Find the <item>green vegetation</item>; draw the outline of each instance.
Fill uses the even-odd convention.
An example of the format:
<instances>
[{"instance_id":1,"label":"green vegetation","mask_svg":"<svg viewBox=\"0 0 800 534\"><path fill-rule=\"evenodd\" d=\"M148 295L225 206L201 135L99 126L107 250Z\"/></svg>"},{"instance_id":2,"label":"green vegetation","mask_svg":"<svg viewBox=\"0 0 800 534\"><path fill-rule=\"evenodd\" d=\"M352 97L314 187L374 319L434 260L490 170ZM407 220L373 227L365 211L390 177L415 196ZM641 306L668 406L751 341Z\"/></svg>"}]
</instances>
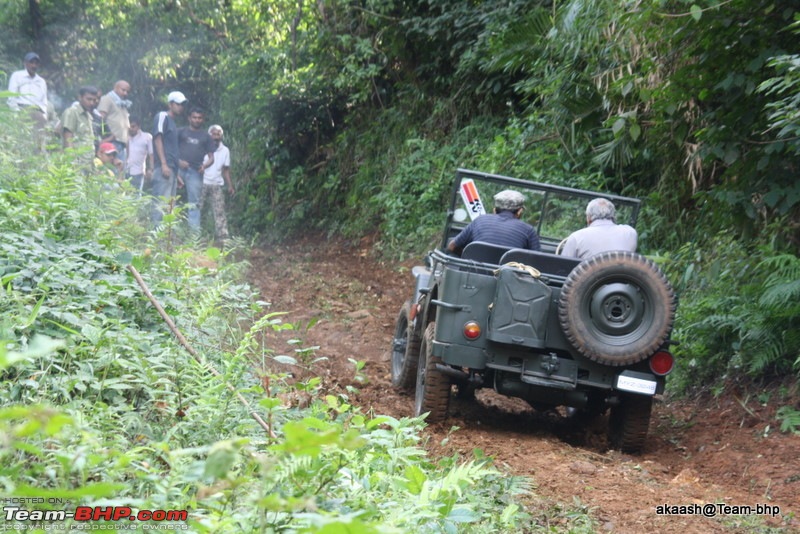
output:
<instances>
[{"instance_id":1,"label":"green vegetation","mask_svg":"<svg viewBox=\"0 0 800 534\"><path fill-rule=\"evenodd\" d=\"M5 496L62 499L76 505L131 506L136 509L189 511L188 526L192 532L543 532L552 516L581 532L590 529L594 522L581 507L551 510L532 494L530 480L501 473L486 457L431 459L423 447L423 421L365 414L342 393L331 393L314 373L313 351L294 338L287 346L270 346L268 332L295 329L264 304L243 280L245 263L236 259L240 245L223 251L177 240L178 216L166 215L163 229L151 233L146 227L149 199L105 176L82 173L65 153L32 154L31 133L0 109L4 165L0 166L0 375L0 485ZM177 340L135 280L136 272L173 320L193 351ZM363 362L353 361L356 370L350 392L360 384ZM307 381L292 378L296 366L310 370Z\"/></svg>"}]
</instances>

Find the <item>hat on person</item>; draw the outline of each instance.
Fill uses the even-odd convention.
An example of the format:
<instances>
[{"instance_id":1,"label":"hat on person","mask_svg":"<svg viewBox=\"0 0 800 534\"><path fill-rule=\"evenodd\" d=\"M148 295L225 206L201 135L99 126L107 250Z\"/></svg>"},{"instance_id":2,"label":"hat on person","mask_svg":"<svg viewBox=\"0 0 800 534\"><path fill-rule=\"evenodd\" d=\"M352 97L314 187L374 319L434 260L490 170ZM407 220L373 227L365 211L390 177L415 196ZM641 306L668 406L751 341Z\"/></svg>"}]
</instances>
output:
<instances>
[{"instance_id":1,"label":"hat on person","mask_svg":"<svg viewBox=\"0 0 800 534\"><path fill-rule=\"evenodd\" d=\"M99 144L99 151L105 154L110 154L118 152L114 144L107 142Z\"/></svg>"},{"instance_id":2,"label":"hat on person","mask_svg":"<svg viewBox=\"0 0 800 534\"><path fill-rule=\"evenodd\" d=\"M224 131L222 127L217 124L213 124L215 125L211 125L208 129L208 133L209 135L214 131L219 131L220 135L224 135Z\"/></svg>"},{"instance_id":3,"label":"hat on person","mask_svg":"<svg viewBox=\"0 0 800 534\"><path fill-rule=\"evenodd\" d=\"M188 100L183 93L179 91L174 91L169 94L167 99L168 103L175 103L182 104Z\"/></svg>"},{"instance_id":4,"label":"hat on person","mask_svg":"<svg viewBox=\"0 0 800 534\"><path fill-rule=\"evenodd\" d=\"M34 52L28 52L24 57L24 62L40 61L40 58L38 54Z\"/></svg>"},{"instance_id":5,"label":"hat on person","mask_svg":"<svg viewBox=\"0 0 800 534\"><path fill-rule=\"evenodd\" d=\"M494 196L495 209L500 210L508 210L515 211L523 207L525 198L521 193L511 190L504 190Z\"/></svg>"}]
</instances>

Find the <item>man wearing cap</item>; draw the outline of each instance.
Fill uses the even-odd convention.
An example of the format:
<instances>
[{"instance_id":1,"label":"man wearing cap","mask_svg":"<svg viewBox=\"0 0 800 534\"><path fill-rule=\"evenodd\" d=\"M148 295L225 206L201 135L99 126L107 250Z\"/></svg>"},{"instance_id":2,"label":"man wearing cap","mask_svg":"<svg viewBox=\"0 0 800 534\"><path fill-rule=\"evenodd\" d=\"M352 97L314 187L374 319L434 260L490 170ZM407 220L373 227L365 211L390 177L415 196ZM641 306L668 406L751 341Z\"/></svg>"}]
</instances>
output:
<instances>
[{"instance_id":1,"label":"man wearing cap","mask_svg":"<svg viewBox=\"0 0 800 534\"><path fill-rule=\"evenodd\" d=\"M539 239L535 229L529 224L519 219L524 211L525 197L520 193L512 190L504 190L494 196L494 213L479 216L458 234L448 245L448 251L460 251L468 244L474 241L480 241L513 248L523 248L536 251L540 250Z\"/></svg>"},{"instance_id":2,"label":"man wearing cap","mask_svg":"<svg viewBox=\"0 0 800 534\"><path fill-rule=\"evenodd\" d=\"M119 80L115 84L112 90L101 97L97 109L100 114L105 120L111 133L114 136L111 142L116 146L119 158L124 162L126 145L128 140L128 130L130 126L129 117L129 109L132 104L127 98L130 90L130 84L124 80Z\"/></svg>"},{"instance_id":3,"label":"man wearing cap","mask_svg":"<svg viewBox=\"0 0 800 534\"><path fill-rule=\"evenodd\" d=\"M154 157L154 171L152 185L152 192L155 197L163 197L170 198L176 196L179 165L178 130L174 119L183 112L183 107L187 100L181 91L172 91L167 98L168 110L159 112L154 119L153 135ZM153 209L152 218L154 224L159 225L163 218L163 213L158 205Z\"/></svg>"},{"instance_id":4,"label":"man wearing cap","mask_svg":"<svg viewBox=\"0 0 800 534\"><path fill-rule=\"evenodd\" d=\"M609 200L602 198L595 198L588 203L586 210L586 217L587 227L572 233L565 241L560 255L584 259L603 252L619 250L635 252L638 244L638 236L636 230L628 225L620 225L615 222L616 213L614 204Z\"/></svg>"},{"instance_id":5,"label":"man wearing cap","mask_svg":"<svg viewBox=\"0 0 800 534\"><path fill-rule=\"evenodd\" d=\"M34 52L28 52L24 58L24 69L13 72L9 79L8 91L18 95L8 98L8 104L12 109L17 111L23 109L27 111L37 130L41 130L45 127L47 120L48 102L46 81L36 73L40 65L40 56Z\"/></svg>"},{"instance_id":6,"label":"man wearing cap","mask_svg":"<svg viewBox=\"0 0 800 534\"><path fill-rule=\"evenodd\" d=\"M30 52L24 56L24 63L25 69L14 72L9 79L8 91L14 93L18 93L18 96L8 97L8 104L12 109L17 110L29 107L34 111L41 114L43 119L47 111L47 85L44 79L36 73L40 65L40 57L34 52Z\"/></svg>"},{"instance_id":7,"label":"man wearing cap","mask_svg":"<svg viewBox=\"0 0 800 534\"><path fill-rule=\"evenodd\" d=\"M115 146L109 142L99 143L98 149L95 154L94 165L95 172L100 175L105 175L113 178L117 176L117 168L115 164L118 154Z\"/></svg>"}]
</instances>

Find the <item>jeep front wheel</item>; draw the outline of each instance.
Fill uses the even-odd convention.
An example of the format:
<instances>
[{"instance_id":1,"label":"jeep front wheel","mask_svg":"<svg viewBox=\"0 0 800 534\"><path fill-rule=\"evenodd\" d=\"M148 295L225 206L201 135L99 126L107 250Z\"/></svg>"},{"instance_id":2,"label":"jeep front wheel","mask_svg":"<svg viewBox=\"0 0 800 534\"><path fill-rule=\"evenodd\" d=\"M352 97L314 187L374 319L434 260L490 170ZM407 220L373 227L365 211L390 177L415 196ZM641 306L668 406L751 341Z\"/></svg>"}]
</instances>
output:
<instances>
[{"instance_id":1,"label":"jeep front wheel","mask_svg":"<svg viewBox=\"0 0 800 534\"><path fill-rule=\"evenodd\" d=\"M448 377L436 369L436 363L442 363L441 359L432 355L432 349L435 332L435 322L431 322L426 328L422 339L417 370L417 376L415 398L415 415L419 416L429 411L427 422L434 423L444 420L447 414L451 388L451 383Z\"/></svg>"},{"instance_id":2,"label":"jeep front wheel","mask_svg":"<svg viewBox=\"0 0 800 534\"><path fill-rule=\"evenodd\" d=\"M408 390L413 386L416 378L421 339L418 331L411 320L411 302L407 301L400 309L396 323L395 333L392 340L391 375L393 386L399 389Z\"/></svg>"},{"instance_id":3,"label":"jeep front wheel","mask_svg":"<svg viewBox=\"0 0 800 534\"><path fill-rule=\"evenodd\" d=\"M651 260L632 252L616 251L599 254L579 264L568 276L561 291L558 311L560 325L567 339L576 350L591 360L602 364L615 366L630 365L644 360L653 354L666 340L672 328L675 312L675 299L673 290L663 273Z\"/></svg>"},{"instance_id":4,"label":"jeep front wheel","mask_svg":"<svg viewBox=\"0 0 800 534\"><path fill-rule=\"evenodd\" d=\"M636 395L623 395L618 404L611 407L609 419L608 437L611 447L625 452L634 453L640 452L645 446L652 409L652 397Z\"/></svg>"}]
</instances>

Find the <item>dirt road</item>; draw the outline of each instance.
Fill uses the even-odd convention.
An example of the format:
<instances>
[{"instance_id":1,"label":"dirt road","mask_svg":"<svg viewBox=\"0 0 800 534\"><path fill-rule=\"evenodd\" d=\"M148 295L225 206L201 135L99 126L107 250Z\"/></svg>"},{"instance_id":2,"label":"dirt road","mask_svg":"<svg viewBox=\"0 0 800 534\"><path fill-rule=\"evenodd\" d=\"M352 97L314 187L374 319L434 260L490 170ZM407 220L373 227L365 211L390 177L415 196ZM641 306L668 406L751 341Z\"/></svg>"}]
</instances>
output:
<instances>
[{"instance_id":1,"label":"dirt road","mask_svg":"<svg viewBox=\"0 0 800 534\"><path fill-rule=\"evenodd\" d=\"M453 401L447 422L429 427L429 449L435 454L452 454L455 450L469 458L475 448L494 458L497 466L534 479L536 497L530 513L542 512L556 503L582 503L599 523L601 532L711 533L716 532L800 532L800 437L780 433L774 415L775 405L764 405L750 393L731 388L716 398L658 402L650 428L651 441L641 455L629 455L607 449L602 419L595 428L580 428L556 413L537 413L521 401L499 397L483 389L474 401ZM304 334L305 346L318 346L317 355L329 358L316 371L322 375L326 387L335 391L354 384L361 391L355 400L366 411L400 417L412 415L412 398L392 391L389 367L389 348L397 312L411 290L410 261L390 264L377 260L368 238L356 243L328 242L321 238L253 250L251 279L274 311L288 312L286 321L303 324L315 318L318 322ZM657 515L658 505L701 505L721 502L731 506L779 505L781 517L720 514L713 518L690 515ZM355 370L349 359L366 362L363 372L368 378L367 385L354 382Z\"/></svg>"}]
</instances>

